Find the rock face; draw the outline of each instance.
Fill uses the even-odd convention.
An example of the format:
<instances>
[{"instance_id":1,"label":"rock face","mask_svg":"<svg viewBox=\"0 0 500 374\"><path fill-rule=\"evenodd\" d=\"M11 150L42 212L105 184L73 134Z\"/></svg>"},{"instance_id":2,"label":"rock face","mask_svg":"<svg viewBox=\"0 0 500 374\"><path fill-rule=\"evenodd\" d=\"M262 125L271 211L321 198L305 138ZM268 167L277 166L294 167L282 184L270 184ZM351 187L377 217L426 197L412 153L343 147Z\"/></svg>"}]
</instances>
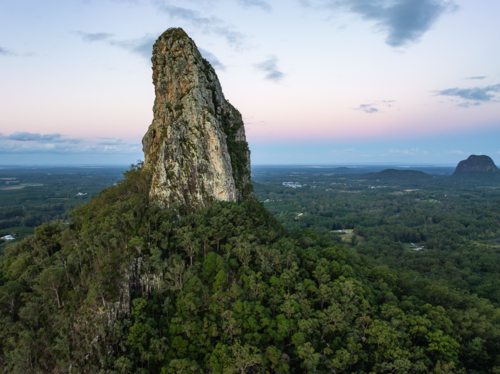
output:
<instances>
[{"instance_id":1,"label":"rock face","mask_svg":"<svg viewBox=\"0 0 500 374\"><path fill-rule=\"evenodd\" d=\"M153 46L153 80L156 96L153 110L154 119L142 141L145 158L145 166L153 169L153 176L150 196L154 202L166 207L176 207L187 213L208 205L213 201L220 200L236 202L253 199L250 177L250 154L246 140L243 121L240 113L225 99L216 74L208 61L203 58L192 39L181 28L172 28L163 33Z\"/></svg>"},{"instance_id":2,"label":"rock face","mask_svg":"<svg viewBox=\"0 0 500 374\"><path fill-rule=\"evenodd\" d=\"M476 155L471 155L468 159L459 162L453 175L456 176L456 175L472 173L493 173L500 172L500 170L489 156L483 155L478 156Z\"/></svg>"}]
</instances>

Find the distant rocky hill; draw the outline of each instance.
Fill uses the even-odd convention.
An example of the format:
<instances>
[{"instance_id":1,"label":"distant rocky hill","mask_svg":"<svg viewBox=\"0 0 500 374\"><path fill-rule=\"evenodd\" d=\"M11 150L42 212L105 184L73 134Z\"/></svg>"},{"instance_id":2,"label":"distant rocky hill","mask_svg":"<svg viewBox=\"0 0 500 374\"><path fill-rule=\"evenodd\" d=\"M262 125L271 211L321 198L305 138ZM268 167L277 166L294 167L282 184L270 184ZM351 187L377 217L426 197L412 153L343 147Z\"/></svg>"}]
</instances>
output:
<instances>
[{"instance_id":1,"label":"distant rocky hill","mask_svg":"<svg viewBox=\"0 0 500 374\"><path fill-rule=\"evenodd\" d=\"M192 39L181 28L172 28L163 33L154 44L152 61L153 65L153 81L155 88L154 119L143 139L143 149L145 157L145 166L154 170L150 196L157 203L165 207L177 206L185 212L190 212L209 205L212 201L240 201L253 197L250 179L250 154L246 140L244 126L241 114L224 97L220 83L214 70L208 61L204 59Z\"/></svg>"},{"instance_id":2,"label":"distant rocky hill","mask_svg":"<svg viewBox=\"0 0 500 374\"><path fill-rule=\"evenodd\" d=\"M455 176L463 174L478 173L500 173L500 169L498 168L490 157L485 155L471 155L467 160L463 160L459 162L453 175Z\"/></svg>"},{"instance_id":3,"label":"distant rocky hill","mask_svg":"<svg viewBox=\"0 0 500 374\"><path fill-rule=\"evenodd\" d=\"M500 185L500 170L489 156L483 155L471 155L468 159L460 161L456 168L454 173L450 177L446 178L438 183L447 186L473 187L476 186L495 186Z\"/></svg>"},{"instance_id":4,"label":"distant rocky hill","mask_svg":"<svg viewBox=\"0 0 500 374\"><path fill-rule=\"evenodd\" d=\"M411 170L407 170L387 169L377 173L370 173L362 175L359 177L369 180L378 181L382 183L393 184L413 185L417 184L418 185L427 183L431 182L434 178L430 175L421 171Z\"/></svg>"}]
</instances>

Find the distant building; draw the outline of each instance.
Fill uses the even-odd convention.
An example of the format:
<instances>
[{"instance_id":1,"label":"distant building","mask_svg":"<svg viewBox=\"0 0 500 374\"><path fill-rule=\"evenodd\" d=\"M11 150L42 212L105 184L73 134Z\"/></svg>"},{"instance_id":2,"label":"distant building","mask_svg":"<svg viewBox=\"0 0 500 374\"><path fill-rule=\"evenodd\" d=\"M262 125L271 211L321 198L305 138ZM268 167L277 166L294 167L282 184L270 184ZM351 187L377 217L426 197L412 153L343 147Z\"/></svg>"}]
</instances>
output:
<instances>
[{"instance_id":1,"label":"distant building","mask_svg":"<svg viewBox=\"0 0 500 374\"><path fill-rule=\"evenodd\" d=\"M414 248L413 251L422 251L423 247L416 247L418 248Z\"/></svg>"},{"instance_id":2,"label":"distant building","mask_svg":"<svg viewBox=\"0 0 500 374\"><path fill-rule=\"evenodd\" d=\"M15 238L11 235L7 235L1 238L1 239L7 242L10 241L15 240Z\"/></svg>"},{"instance_id":3,"label":"distant building","mask_svg":"<svg viewBox=\"0 0 500 374\"><path fill-rule=\"evenodd\" d=\"M303 186L297 182L283 182L283 186L293 188L300 188Z\"/></svg>"},{"instance_id":4,"label":"distant building","mask_svg":"<svg viewBox=\"0 0 500 374\"><path fill-rule=\"evenodd\" d=\"M88 194L86 193L78 192L76 195L77 196L84 196Z\"/></svg>"}]
</instances>

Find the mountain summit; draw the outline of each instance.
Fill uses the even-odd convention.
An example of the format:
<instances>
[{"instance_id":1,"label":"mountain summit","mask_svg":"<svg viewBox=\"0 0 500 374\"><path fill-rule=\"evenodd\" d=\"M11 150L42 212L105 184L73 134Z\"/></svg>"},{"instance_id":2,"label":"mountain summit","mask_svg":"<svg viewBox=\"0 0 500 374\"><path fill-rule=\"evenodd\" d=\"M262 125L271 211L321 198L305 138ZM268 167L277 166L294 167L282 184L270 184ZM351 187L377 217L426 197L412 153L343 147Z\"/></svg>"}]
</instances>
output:
<instances>
[{"instance_id":1,"label":"mountain summit","mask_svg":"<svg viewBox=\"0 0 500 374\"><path fill-rule=\"evenodd\" d=\"M467 160L463 160L459 162L453 175L465 174L470 173L483 173L500 172L500 170L489 156L483 155L471 155Z\"/></svg>"},{"instance_id":2,"label":"mountain summit","mask_svg":"<svg viewBox=\"0 0 500 374\"><path fill-rule=\"evenodd\" d=\"M445 186L473 187L478 186L496 186L500 185L500 170L489 156L483 155L472 155L466 160L460 161L456 168L454 173L451 176L440 181L439 184Z\"/></svg>"},{"instance_id":3,"label":"mountain summit","mask_svg":"<svg viewBox=\"0 0 500 374\"><path fill-rule=\"evenodd\" d=\"M252 199L252 187L250 181L250 155L241 114L225 99L215 71L208 61L204 59L192 39L180 28L171 28L162 34L153 46L153 81L155 88L154 119L142 141L145 158L145 166L153 171L152 185L150 191L150 197L158 204L167 207L177 206L186 212L194 211L215 201L229 201L233 202Z\"/></svg>"}]
</instances>

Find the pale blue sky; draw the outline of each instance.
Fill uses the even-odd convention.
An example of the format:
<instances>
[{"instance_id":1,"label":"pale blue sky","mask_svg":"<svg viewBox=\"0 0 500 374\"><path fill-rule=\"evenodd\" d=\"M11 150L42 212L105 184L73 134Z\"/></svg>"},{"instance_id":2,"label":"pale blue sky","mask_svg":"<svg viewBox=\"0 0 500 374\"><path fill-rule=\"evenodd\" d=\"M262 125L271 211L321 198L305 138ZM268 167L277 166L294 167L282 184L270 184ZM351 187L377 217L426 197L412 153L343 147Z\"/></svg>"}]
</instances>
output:
<instances>
[{"instance_id":1,"label":"pale blue sky","mask_svg":"<svg viewBox=\"0 0 500 374\"><path fill-rule=\"evenodd\" d=\"M254 164L320 163L325 164L392 162L438 164L459 162L471 153L488 155L500 164L499 132L500 128L500 2L463 0L199 0L170 1L166 0L4 1L0 5L0 164L67 163L127 164L142 158L141 139L151 121L154 96L149 57L153 41L169 27L183 27L217 70L226 97L243 113L252 155Z\"/></svg>"}]
</instances>

